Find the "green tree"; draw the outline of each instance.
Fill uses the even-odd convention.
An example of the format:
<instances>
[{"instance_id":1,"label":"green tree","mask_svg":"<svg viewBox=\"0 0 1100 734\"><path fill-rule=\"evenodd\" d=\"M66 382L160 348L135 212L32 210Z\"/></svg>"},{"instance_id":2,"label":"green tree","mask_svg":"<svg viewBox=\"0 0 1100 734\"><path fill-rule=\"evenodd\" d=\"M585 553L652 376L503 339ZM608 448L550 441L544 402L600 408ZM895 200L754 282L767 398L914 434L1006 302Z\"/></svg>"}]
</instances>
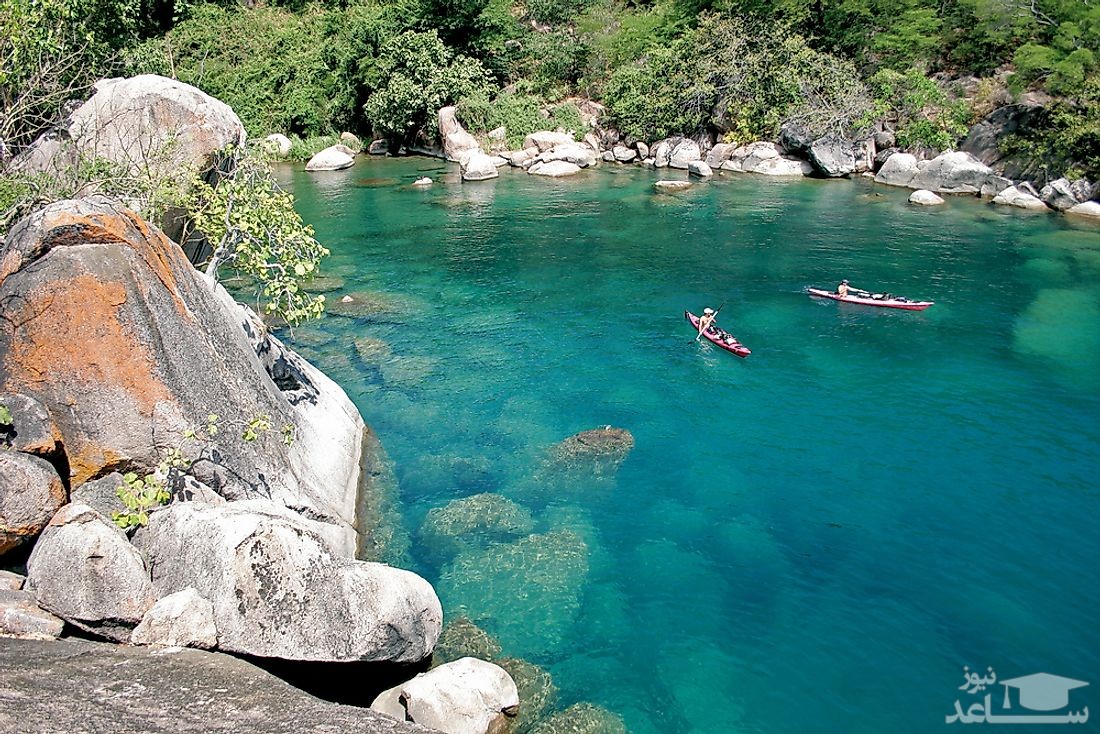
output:
<instances>
[{"instance_id":1,"label":"green tree","mask_svg":"<svg viewBox=\"0 0 1100 734\"><path fill-rule=\"evenodd\" d=\"M483 66L474 59L456 53L446 47L435 32L415 32L409 31L387 41L380 50L379 56L368 77L372 92L364 108L365 114L376 130L395 142L403 142L421 129L434 129L434 117L439 108L489 89L489 75Z\"/></svg>"}]
</instances>

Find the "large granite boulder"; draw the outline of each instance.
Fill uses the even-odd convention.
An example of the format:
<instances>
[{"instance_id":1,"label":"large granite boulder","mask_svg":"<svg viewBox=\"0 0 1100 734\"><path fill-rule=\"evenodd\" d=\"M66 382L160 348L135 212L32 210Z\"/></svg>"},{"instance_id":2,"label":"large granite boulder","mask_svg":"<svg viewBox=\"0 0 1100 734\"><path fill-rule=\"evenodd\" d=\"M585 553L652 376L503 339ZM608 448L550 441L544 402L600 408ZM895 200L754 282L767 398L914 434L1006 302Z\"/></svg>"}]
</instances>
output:
<instances>
[{"instance_id":1,"label":"large granite boulder","mask_svg":"<svg viewBox=\"0 0 1100 734\"><path fill-rule=\"evenodd\" d=\"M345 150L345 146L335 145L324 149L312 156L306 165L305 170L310 172L342 170L351 167L355 162L353 155Z\"/></svg>"},{"instance_id":2,"label":"large granite boulder","mask_svg":"<svg viewBox=\"0 0 1100 734\"><path fill-rule=\"evenodd\" d=\"M431 730L408 722L398 721L365 708L321 701L256 666L236 657L191 649L168 652L142 647L129 647L72 639L46 642L0 639L0 731L28 734L104 734L123 730L153 734L210 734L214 732L248 732L252 734L431 734Z\"/></svg>"},{"instance_id":3,"label":"large granite boulder","mask_svg":"<svg viewBox=\"0 0 1100 734\"><path fill-rule=\"evenodd\" d=\"M444 159L461 163L465 161L474 153L482 153L480 145L475 137L466 131L456 118L457 108L453 106L447 106L440 109L438 113L438 122L440 135L443 145Z\"/></svg>"},{"instance_id":4,"label":"large granite boulder","mask_svg":"<svg viewBox=\"0 0 1100 734\"><path fill-rule=\"evenodd\" d=\"M950 151L941 154L932 160L918 163L918 172L907 185L911 188L926 189L939 193L979 194L983 186L991 176L995 176L994 172L971 154L959 151Z\"/></svg>"},{"instance_id":5,"label":"large granite boulder","mask_svg":"<svg viewBox=\"0 0 1100 734\"><path fill-rule=\"evenodd\" d=\"M564 160L556 160L549 162L537 162L531 165L527 170L528 174L557 178L574 175L580 172L582 168L574 163Z\"/></svg>"},{"instance_id":6,"label":"large granite boulder","mask_svg":"<svg viewBox=\"0 0 1100 734\"><path fill-rule=\"evenodd\" d=\"M745 172L778 177L788 177L809 176L813 171L813 167L809 162L798 159L783 156L762 161L752 167L743 169Z\"/></svg>"},{"instance_id":7,"label":"large granite boulder","mask_svg":"<svg viewBox=\"0 0 1100 734\"><path fill-rule=\"evenodd\" d=\"M228 499L264 496L307 514L342 536L345 555L353 555L356 544L355 509L364 426L358 411L338 386L276 340L248 310L235 303L225 290L198 273L175 244L132 212L101 198L54 203L16 224L0 248L0 297L12 326L0 331L0 390L30 396L45 406L60 432L71 487L119 468L151 472L167 450L181 447L188 459L204 458L190 469L196 478ZM277 427L249 443L241 440L242 426L264 414L274 427L291 426L295 440L288 447ZM219 416L224 430L198 440L185 438L185 432L205 426L211 413Z\"/></svg>"},{"instance_id":8,"label":"large granite boulder","mask_svg":"<svg viewBox=\"0 0 1100 734\"><path fill-rule=\"evenodd\" d=\"M416 662L430 655L440 633L443 611L431 585L415 574L378 563L352 561L332 553L331 544L315 531L318 526L279 506L263 500L248 500L214 506L203 503L175 503L155 513L134 541L148 557L153 586L161 597L191 587L212 604L219 650L295 660Z\"/></svg>"},{"instance_id":9,"label":"large granite boulder","mask_svg":"<svg viewBox=\"0 0 1100 734\"><path fill-rule=\"evenodd\" d=\"M809 157L814 140L808 129L799 123L787 121L780 126L779 145L789 154L804 157Z\"/></svg>"},{"instance_id":10,"label":"large granite boulder","mask_svg":"<svg viewBox=\"0 0 1100 734\"><path fill-rule=\"evenodd\" d=\"M675 143L672 147L669 153L669 167L680 169L688 169L691 162L702 160L702 155L699 144L692 139L684 138Z\"/></svg>"},{"instance_id":11,"label":"large granite boulder","mask_svg":"<svg viewBox=\"0 0 1100 734\"><path fill-rule=\"evenodd\" d=\"M614 160L620 163L629 163L635 160L638 156L637 151L622 145L615 145L610 152L611 152L613 160Z\"/></svg>"},{"instance_id":12,"label":"large granite boulder","mask_svg":"<svg viewBox=\"0 0 1100 734\"><path fill-rule=\"evenodd\" d=\"M714 168L720 168L731 156L737 146L727 143L718 143L709 150L705 159L706 164Z\"/></svg>"},{"instance_id":13,"label":"large granite boulder","mask_svg":"<svg viewBox=\"0 0 1100 734\"><path fill-rule=\"evenodd\" d=\"M708 178L713 176L713 170L706 162L699 160L693 160L688 165L688 174L703 178Z\"/></svg>"},{"instance_id":14,"label":"large granite boulder","mask_svg":"<svg viewBox=\"0 0 1100 734\"><path fill-rule=\"evenodd\" d=\"M852 148L852 142L834 134L830 134L812 141L808 152L810 161L818 172L827 177L841 177L849 175L855 171L855 160Z\"/></svg>"},{"instance_id":15,"label":"large granite boulder","mask_svg":"<svg viewBox=\"0 0 1100 734\"><path fill-rule=\"evenodd\" d=\"M1022 191L1014 186L1012 186L998 193L993 199L993 204L1012 206L1024 209L1040 211L1047 211L1047 205L1039 198Z\"/></svg>"},{"instance_id":16,"label":"large granite boulder","mask_svg":"<svg viewBox=\"0 0 1100 734\"><path fill-rule=\"evenodd\" d=\"M129 542L125 534L110 521L86 505L75 503L66 506L52 519L37 542L27 564L28 573L26 588L33 593L39 605L77 627L113 640L124 642L129 640L131 632L156 600L156 593L149 579L149 572L140 553Z\"/></svg>"},{"instance_id":17,"label":"large granite boulder","mask_svg":"<svg viewBox=\"0 0 1100 734\"><path fill-rule=\"evenodd\" d=\"M67 500L65 489L53 466L43 459L24 453L0 449L0 556L17 547L35 538Z\"/></svg>"},{"instance_id":18,"label":"large granite boulder","mask_svg":"<svg viewBox=\"0 0 1100 734\"><path fill-rule=\"evenodd\" d=\"M133 77L100 80L94 87L94 94L63 122L61 135L43 136L16 164L24 171L50 173L81 160L105 159L126 167L132 174L149 177L153 181L171 181L186 186L193 178L220 166L226 146L241 146L247 137L243 125L229 106L188 84L156 75L147 74Z\"/></svg>"},{"instance_id":19,"label":"large granite boulder","mask_svg":"<svg viewBox=\"0 0 1100 734\"><path fill-rule=\"evenodd\" d=\"M567 143L557 145L552 149L539 155L537 161L547 163L562 161L571 163L581 168L585 168L594 165L597 159L597 154L590 146L576 143Z\"/></svg>"},{"instance_id":20,"label":"large granite boulder","mask_svg":"<svg viewBox=\"0 0 1100 734\"><path fill-rule=\"evenodd\" d=\"M11 590L0 588L0 638L7 637L42 640L56 639L63 631L65 621L39 607L31 593L19 590Z\"/></svg>"},{"instance_id":21,"label":"large granite boulder","mask_svg":"<svg viewBox=\"0 0 1100 734\"><path fill-rule=\"evenodd\" d=\"M526 136L521 147L522 149L535 148L541 153L548 151L560 145L571 144L576 142L572 134L559 132L545 131L536 131Z\"/></svg>"},{"instance_id":22,"label":"large granite boulder","mask_svg":"<svg viewBox=\"0 0 1100 734\"><path fill-rule=\"evenodd\" d=\"M909 186L918 173L917 160L915 156L911 154L898 152L889 155L878 171L875 177L876 182L888 185L904 187Z\"/></svg>"},{"instance_id":23,"label":"large granite boulder","mask_svg":"<svg viewBox=\"0 0 1100 734\"><path fill-rule=\"evenodd\" d=\"M217 646L217 630L213 615L213 605L193 588L189 587L181 591L162 597L149 609L132 633L131 640L132 644L171 647L192 647L211 649Z\"/></svg>"},{"instance_id":24,"label":"large granite boulder","mask_svg":"<svg viewBox=\"0 0 1100 734\"><path fill-rule=\"evenodd\" d=\"M520 703L516 685L507 672L493 663L468 657L436 667L398 686L382 692L371 705L372 709L402 721L410 721L449 734L495 734L507 728L509 719L516 716Z\"/></svg>"},{"instance_id":25,"label":"large granite boulder","mask_svg":"<svg viewBox=\"0 0 1100 734\"><path fill-rule=\"evenodd\" d=\"M480 181L498 177L497 166L493 158L479 151L473 151L460 163L463 181Z\"/></svg>"}]
</instances>

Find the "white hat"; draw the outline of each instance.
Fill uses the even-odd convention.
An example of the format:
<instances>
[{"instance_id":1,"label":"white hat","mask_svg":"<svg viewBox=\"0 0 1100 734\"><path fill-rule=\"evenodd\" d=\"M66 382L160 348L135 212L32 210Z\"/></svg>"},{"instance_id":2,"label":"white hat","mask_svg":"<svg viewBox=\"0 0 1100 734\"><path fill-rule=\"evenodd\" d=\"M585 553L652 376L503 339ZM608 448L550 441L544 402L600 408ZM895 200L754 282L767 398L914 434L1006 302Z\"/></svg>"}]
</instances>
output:
<instances>
[{"instance_id":1,"label":"white hat","mask_svg":"<svg viewBox=\"0 0 1100 734\"><path fill-rule=\"evenodd\" d=\"M703 311L704 315L714 314L714 310L708 307L703 309L705 310Z\"/></svg>"}]
</instances>

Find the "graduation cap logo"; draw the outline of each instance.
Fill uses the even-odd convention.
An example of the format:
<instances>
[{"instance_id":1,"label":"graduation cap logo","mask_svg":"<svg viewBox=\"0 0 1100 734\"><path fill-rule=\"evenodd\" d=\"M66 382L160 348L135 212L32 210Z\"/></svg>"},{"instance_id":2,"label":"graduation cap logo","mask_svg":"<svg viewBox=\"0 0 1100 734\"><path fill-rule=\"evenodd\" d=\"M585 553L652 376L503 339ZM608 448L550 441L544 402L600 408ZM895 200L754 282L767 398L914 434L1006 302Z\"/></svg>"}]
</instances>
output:
<instances>
[{"instance_id":1,"label":"graduation cap logo","mask_svg":"<svg viewBox=\"0 0 1100 734\"><path fill-rule=\"evenodd\" d=\"M1010 691L1013 687L1019 691L1018 700L1021 707L1035 711L1052 711L1064 708L1069 705L1069 690L1087 686L1087 682L1080 681L1046 673L1038 673L1030 675L1001 681L1005 688L1003 708L1007 709L1011 708Z\"/></svg>"}]
</instances>

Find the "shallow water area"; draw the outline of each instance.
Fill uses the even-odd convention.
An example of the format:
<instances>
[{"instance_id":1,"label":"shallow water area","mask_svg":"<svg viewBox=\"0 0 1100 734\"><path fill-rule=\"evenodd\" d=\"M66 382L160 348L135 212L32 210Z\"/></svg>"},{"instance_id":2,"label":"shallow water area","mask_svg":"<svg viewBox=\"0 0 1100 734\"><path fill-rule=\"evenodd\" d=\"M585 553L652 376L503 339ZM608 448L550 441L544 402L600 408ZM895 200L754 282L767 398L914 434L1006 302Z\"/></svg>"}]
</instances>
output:
<instances>
[{"instance_id":1,"label":"shallow water area","mask_svg":"<svg viewBox=\"0 0 1100 734\"><path fill-rule=\"evenodd\" d=\"M466 615L500 640L506 655L525 657L553 674L560 708L587 700L618 713L635 733L812 732L928 732L954 712L962 670L994 668L1001 679L1044 671L1093 683L1070 697L1099 711L1100 634L1094 620L1100 597L1100 491L1100 232L1063 217L1014 212L956 196L937 209L910 206L905 192L858 181L780 180L725 174L675 194L656 193L653 181L687 175L607 166L568 179L548 180L505 168L496 180L462 184L456 166L432 160L362 158L348 171L313 175L282 171L303 216L332 253L321 274L344 279L329 301L348 293L373 293L392 306L330 316L286 337L346 389L395 461L402 513L416 569L436 585L448 616ZM428 512L482 492L503 496L533 515L534 528L477 527L437 548L420 532ZM547 450L573 433L606 425L627 428L635 445L620 467L594 472L560 470ZM806 286L833 287L842 277L855 285L937 302L923 313L867 308L807 298ZM723 305L719 322L754 352L745 361L695 340L682 312ZM436 180L429 188L409 186L424 174Z\"/></svg>"}]
</instances>

